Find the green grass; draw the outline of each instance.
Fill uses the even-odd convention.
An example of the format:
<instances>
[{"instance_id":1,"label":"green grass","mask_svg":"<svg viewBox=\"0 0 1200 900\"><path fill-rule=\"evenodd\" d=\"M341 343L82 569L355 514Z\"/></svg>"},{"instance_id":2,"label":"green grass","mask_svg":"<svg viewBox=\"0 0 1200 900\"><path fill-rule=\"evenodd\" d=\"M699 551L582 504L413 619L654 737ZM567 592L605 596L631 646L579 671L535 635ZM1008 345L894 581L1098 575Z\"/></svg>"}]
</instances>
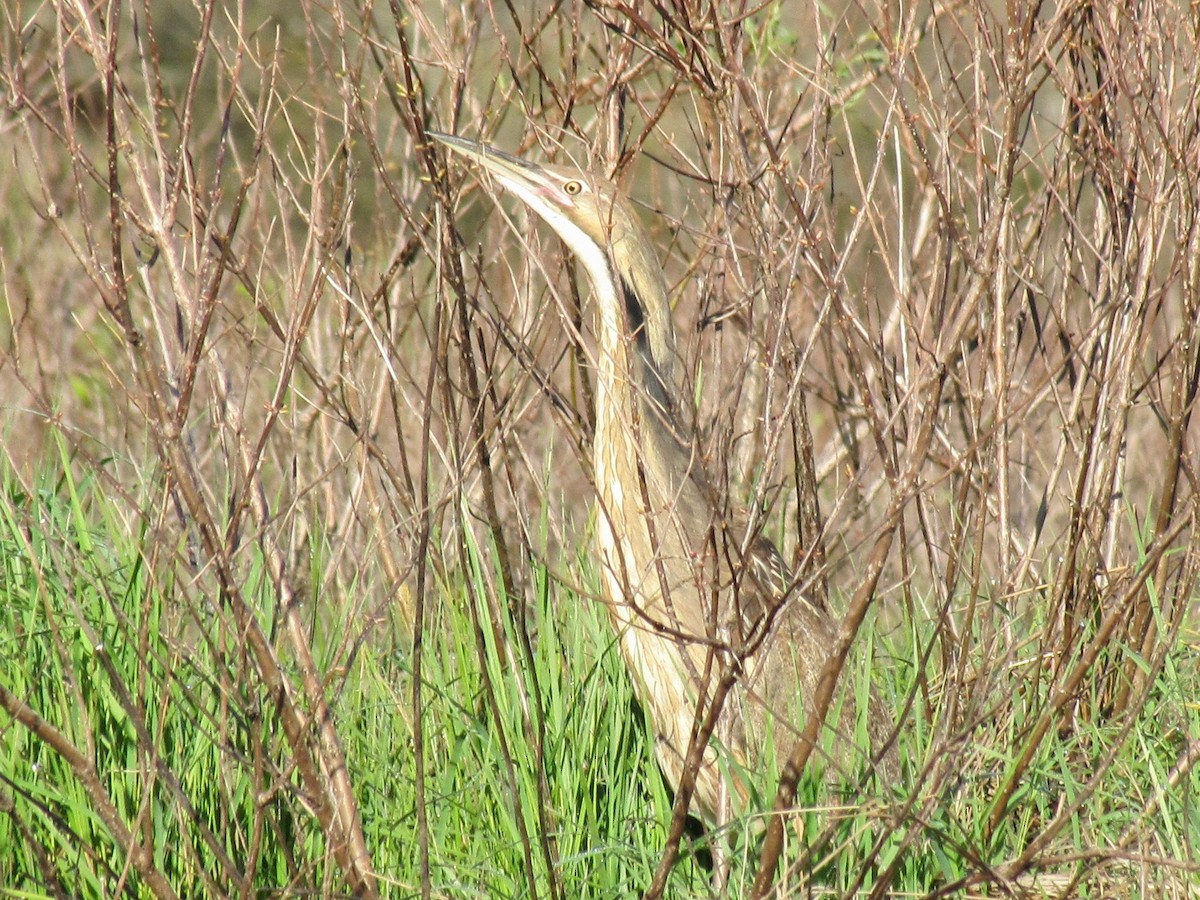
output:
<instances>
[{"instance_id":1,"label":"green grass","mask_svg":"<svg viewBox=\"0 0 1200 900\"><path fill-rule=\"evenodd\" d=\"M146 530L123 531L120 506L62 464L47 468L29 491L5 473L0 508L0 685L48 722L93 765L104 796L124 826L141 835L157 869L182 897L236 890L213 872L214 847L250 869L258 896L345 890L321 833L299 795L273 700L248 673L241 646L217 602L183 580L180 562L151 571ZM650 882L665 840L671 802L602 609L531 565L526 612L531 657L522 652L520 607L502 598L488 610L485 584L499 582L494 553L468 542L466 572L456 573L429 598L421 703L430 876L435 897L545 897L551 892L546 845L566 897L634 897ZM1143 808L1152 808L1141 824L1175 860L1193 859L1200 836L1196 775L1166 785L1188 735L1200 734L1196 645L1180 641L1159 672L1150 699L1134 725L1079 715L1074 727L1043 742L999 829L989 836L984 828L995 787L1052 686L1027 677L1029 659L1013 661L994 720L952 729L962 740L947 743L938 705L906 724L901 746L914 805L906 815L897 796L888 819L869 808L806 814L807 848L789 847L789 883L822 893L869 887L897 859L890 889L920 895L1017 856L1061 808L1083 797L1079 811L1051 847L1060 874L1081 874L1079 896L1102 896L1136 861L1117 862L1093 878L1084 852L1116 848ZM391 624L363 642L351 660L335 651L356 626L327 608L312 616L314 649L331 676L326 684L350 766L370 853L388 896L412 896L420 891L411 644L401 623ZM98 801L59 752L5 712L0 715L0 896L50 896L51 881L75 897L149 896L100 814ZM897 711L920 678L921 629L863 636L873 649L875 687ZM744 895L754 875L758 844L753 831L737 826L720 837L731 862L729 895ZM707 896L711 888L704 840L687 842L666 896ZM245 565L265 620L275 607L259 560ZM917 774L930 755L952 754L953 778L919 780ZM1115 761L1098 787L1085 791L1086 775L1115 746ZM585 555L566 567L579 584L595 583ZM815 805L837 800L819 784L805 783L804 798ZM1187 878L1167 865L1161 878Z\"/></svg>"}]
</instances>

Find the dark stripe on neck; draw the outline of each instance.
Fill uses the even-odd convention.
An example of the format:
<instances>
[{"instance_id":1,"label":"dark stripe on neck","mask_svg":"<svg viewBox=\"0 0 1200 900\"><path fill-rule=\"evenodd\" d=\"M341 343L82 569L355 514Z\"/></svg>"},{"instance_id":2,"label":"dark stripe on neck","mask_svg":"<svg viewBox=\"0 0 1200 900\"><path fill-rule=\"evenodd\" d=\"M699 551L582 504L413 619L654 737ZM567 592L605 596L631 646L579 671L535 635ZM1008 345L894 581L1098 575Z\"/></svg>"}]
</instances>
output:
<instances>
[{"instance_id":1,"label":"dark stripe on neck","mask_svg":"<svg viewBox=\"0 0 1200 900\"><path fill-rule=\"evenodd\" d=\"M670 393L649 342L648 330L646 326L646 310L640 298L623 275L618 274L625 310L626 325L629 334L636 342L641 364L646 396L658 410L660 415L670 417L672 409Z\"/></svg>"},{"instance_id":2,"label":"dark stripe on neck","mask_svg":"<svg viewBox=\"0 0 1200 900\"><path fill-rule=\"evenodd\" d=\"M646 339L645 330L645 312L641 301L629 283L624 277L620 275L620 281L626 313L627 326L631 335L638 339L639 343L643 343Z\"/></svg>"}]
</instances>

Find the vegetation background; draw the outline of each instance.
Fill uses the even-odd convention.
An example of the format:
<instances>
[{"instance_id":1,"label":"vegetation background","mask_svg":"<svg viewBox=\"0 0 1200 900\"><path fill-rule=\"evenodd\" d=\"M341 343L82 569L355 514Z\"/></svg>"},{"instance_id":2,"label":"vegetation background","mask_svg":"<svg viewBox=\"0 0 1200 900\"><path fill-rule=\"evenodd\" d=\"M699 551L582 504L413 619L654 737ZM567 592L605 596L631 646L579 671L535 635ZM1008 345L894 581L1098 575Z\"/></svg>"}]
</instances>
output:
<instances>
[{"instance_id":1,"label":"vegetation background","mask_svg":"<svg viewBox=\"0 0 1200 900\"><path fill-rule=\"evenodd\" d=\"M593 0L453 4L261 3L14 1L2 7L0 132L0 896L950 896L1200 897L1197 380L1200 376L1200 23L1194 3L1148 2L726 3ZM866 798L805 784L803 826L773 859L745 821L673 844L671 804L599 602L589 545L590 337L586 286L549 232L452 165L423 136L426 127L478 137L538 160L569 161L614 175L638 201L664 259L709 463L736 502L765 511L781 549L847 617L851 678L870 678L895 711L905 778L896 794Z\"/></svg>"}]
</instances>

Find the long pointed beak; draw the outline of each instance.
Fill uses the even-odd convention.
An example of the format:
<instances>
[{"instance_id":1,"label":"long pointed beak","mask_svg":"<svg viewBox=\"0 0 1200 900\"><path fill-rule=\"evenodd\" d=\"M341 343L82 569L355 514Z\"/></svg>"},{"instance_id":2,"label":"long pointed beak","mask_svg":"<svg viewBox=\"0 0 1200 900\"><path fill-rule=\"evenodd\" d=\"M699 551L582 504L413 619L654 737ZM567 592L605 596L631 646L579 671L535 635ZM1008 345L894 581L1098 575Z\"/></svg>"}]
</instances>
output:
<instances>
[{"instance_id":1,"label":"long pointed beak","mask_svg":"<svg viewBox=\"0 0 1200 900\"><path fill-rule=\"evenodd\" d=\"M442 143L454 151L470 159L505 183L535 188L545 188L547 180L545 170L536 164L512 155L485 144L454 135L427 130L428 135Z\"/></svg>"}]
</instances>

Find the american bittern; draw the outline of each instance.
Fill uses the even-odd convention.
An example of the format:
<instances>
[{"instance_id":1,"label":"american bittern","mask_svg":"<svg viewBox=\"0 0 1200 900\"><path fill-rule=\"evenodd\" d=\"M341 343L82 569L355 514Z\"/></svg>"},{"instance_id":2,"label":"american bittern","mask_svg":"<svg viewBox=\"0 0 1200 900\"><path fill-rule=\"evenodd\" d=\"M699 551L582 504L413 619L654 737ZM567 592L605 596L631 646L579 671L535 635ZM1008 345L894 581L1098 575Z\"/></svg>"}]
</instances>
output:
<instances>
[{"instance_id":1,"label":"american bittern","mask_svg":"<svg viewBox=\"0 0 1200 900\"><path fill-rule=\"evenodd\" d=\"M785 760L803 727L809 703L837 630L829 612L794 589L793 579L775 546L765 536L747 540L744 524L725 514L689 435L673 370L676 359L673 325L660 264L630 202L607 180L567 167L535 164L458 136L430 132L432 137L478 164L554 229L582 264L591 282L597 321L593 466L599 505L597 523L604 597L640 700L654 728L658 760L674 788L679 786L690 741L723 667L737 666L737 686L726 698L712 742L705 749L694 785L698 812L711 822L729 808L742 809L768 751ZM823 762L831 768L854 766L856 749L846 732L854 727L853 698L849 698L830 739L832 752ZM873 740L884 731L887 719L872 700L866 717Z\"/></svg>"}]
</instances>

